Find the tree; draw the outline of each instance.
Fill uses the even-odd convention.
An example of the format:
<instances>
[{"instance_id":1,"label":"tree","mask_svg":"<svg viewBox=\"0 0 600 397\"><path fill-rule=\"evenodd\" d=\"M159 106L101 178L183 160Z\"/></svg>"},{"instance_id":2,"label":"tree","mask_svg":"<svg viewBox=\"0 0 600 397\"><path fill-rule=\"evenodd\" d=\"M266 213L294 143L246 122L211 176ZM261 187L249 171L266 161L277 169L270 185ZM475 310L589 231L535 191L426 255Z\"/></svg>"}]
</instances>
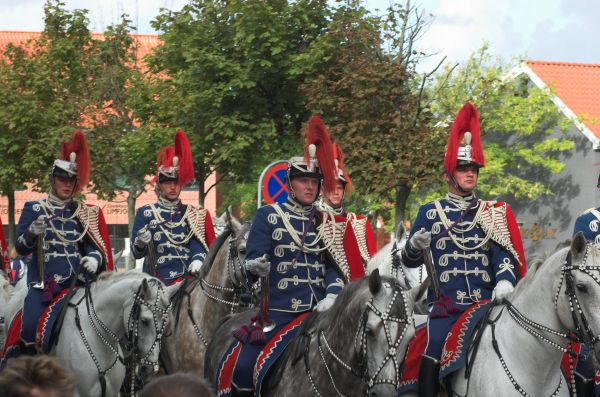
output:
<instances>
[{"instance_id":1,"label":"tree","mask_svg":"<svg viewBox=\"0 0 600 397\"><path fill-rule=\"evenodd\" d=\"M303 122L308 118L304 97L297 88L321 64L323 55L309 51L315 40L325 31L328 9L326 0L302 0L294 2L279 0L222 1L214 0L195 0L178 12L164 11L153 24L154 28L162 32L163 44L148 61L154 74L154 91L158 93L147 117L154 126L182 128L190 138L195 161L196 179L199 184L199 200L202 204L210 187L205 188L204 181L216 170L221 179L233 182L256 179L261 168L275 158L288 158L291 154L300 152L299 135Z\"/></svg>"},{"instance_id":2,"label":"tree","mask_svg":"<svg viewBox=\"0 0 600 397\"><path fill-rule=\"evenodd\" d=\"M9 244L14 244L15 233L14 206L14 190L31 182L36 190L47 189L47 178L41 177L48 173L63 138L71 134L87 110L89 103L86 99L89 85L87 68L91 36L87 28L86 11L78 10L70 13L61 8L65 5L59 1L49 0L45 6L45 28L39 38L19 47L9 45L4 54L5 58L0 67L0 80L2 84L0 91L0 153L6 161L0 171L0 191L8 197L9 207Z\"/></svg>"},{"instance_id":3,"label":"tree","mask_svg":"<svg viewBox=\"0 0 600 397\"><path fill-rule=\"evenodd\" d=\"M558 131L566 131L570 122L558 112L551 99L551 92L547 89L540 89L527 84L526 78L512 76L509 71L518 65L513 62L505 62L492 56L485 44L472 54L469 59L449 76L447 72L438 76L437 84L431 87L436 99L431 103L432 125L447 137L452 120L465 101L470 100L478 110L482 135L486 165L481 173L477 189L485 198L497 198L501 196L511 196L517 199L534 199L542 195L551 193L541 175L560 173L565 165L557 158L560 152L572 150L575 144L570 139L555 137L539 138L554 134ZM438 157L438 169L443 168L443 157ZM425 201L427 196L416 201Z\"/></svg>"},{"instance_id":4,"label":"tree","mask_svg":"<svg viewBox=\"0 0 600 397\"><path fill-rule=\"evenodd\" d=\"M340 144L346 155L349 171L362 197L372 197L374 203L389 202L395 203L395 220L405 219L405 206L410 193L413 189L427 186L436 176L434 164L443 152L442 137L439 131L429 128L429 115L420 94L421 80L413 68L423 55L414 50L414 45L425 25L422 14L408 2L403 6L392 6L384 18L379 18L368 13L358 1L351 1L337 8L328 34L321 40L322 52L330 54L326 69L309 80L303 87L308 99L308 106L312 111L323 115L333 137L340 140Z\"/></svg>"}]
</instances>

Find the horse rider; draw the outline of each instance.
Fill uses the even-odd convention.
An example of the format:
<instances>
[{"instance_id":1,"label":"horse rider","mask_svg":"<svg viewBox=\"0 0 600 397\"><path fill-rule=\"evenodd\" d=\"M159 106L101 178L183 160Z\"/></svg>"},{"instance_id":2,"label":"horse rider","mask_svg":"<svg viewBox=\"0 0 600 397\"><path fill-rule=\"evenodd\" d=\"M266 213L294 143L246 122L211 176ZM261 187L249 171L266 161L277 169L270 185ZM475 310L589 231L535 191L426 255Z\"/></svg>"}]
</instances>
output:
<instances>
[{"instance_id":1,"label":"horse rider","mask_svg":"<svg viewBox=\"0 0 600 397\"><path fill-rule=\"evenodd\" d=\"M331 306L344 285L343 278L338 269L327 259L321 217L328 215L321 214L315 204L321 188L327 193L331 191L335 181L335 172L330 143L322 122L318 117L312 116L308 123L308 142L304 157L292 157L288 162L288 171L286 179L289 194L286 203L263 206L257 212L247 240L247 253L245 266L251 280L255 281L261 276L261 282L268 282L268 295L270 303L268 314L269 320L275 324L275 329L265 333L267 340L302 313L315 310L323 311ZM254 388L252 377L254 365L262 347L247 342L242 348L233 373L233 396L252 396Z\"/></svg>"},{"instance_id":2,"label":"horse rider","mask_svg":"<svg viewBox=\"0 0 600 397\"><path fill-rule=\"evenodd\" d=\"M594 373L593 364L589 353L589 349L586 345L581 345L581 350L574 373L575 377L575 385L577 396L588 397L600 395L594 389ZM579 231L583 233L587 241L595 245L600 246L600 207L596 208L589 208L576 218L573 234L574 237ZM600 174L597 183L597 188L600 189Z\"/></svg>"},{"instance_id":3,"label":"horse rider","mask_svg":"<svg viewBox=\"0 0 600 397\"><path fill-rule=\"evenodd\" d=\"M107 229L101 209L97 206L86 205L73 196L78 193L86 186L89 180L90 168L89 156L85 137L79 129L73 135L72 140L63 143L60 158L55 160L49 174L50 191L47 198L26 202L22 211L17 228L17 238L15 246L17 253L24 256L32 254L27 269L27 284L29 288L24 303L22 319L21 348L27 353L35 352L37 322L46 308L56 296L83 280L86 272L90 275L98 274L105 270L113 271L112 254Z\"/></svg>"},{"instance_id":4,"label":"horse rider","mask_svg":"<svg viewBox=\"0 0 600 397\"><path fill-rule=\"evenodd\" d=\"M367 264L376 251L375 237L368 218L348 211L343 207L343 201L347 192L353 192L352 182L344 166L344 155L338 144L334 142L332 146L337 175L335 188L332 192L323 193L319 205L322 212L328 212L332 215L328 219L334 222L327 226L336 227L338 233L328 233L341 239L340 244L332 244L333 249L329 250L346 277L346 281L353 281L365 275ZM326 226L326 232L331 231Z\"/></svg>"},{"instance_id":5,"label":"horse rider","mask_svg":"<svg viewBox=\"0 0 600 397\"><path fill-rule=\"evenodd\" d=\"M448 186L448 192L444 198L422 205L412 226L407 245L401 256L406 266L417 267L424 263L424 255L431 255L434 269L433 275L439 282L439 293L429 288L428 297L430 308L428 319L428 339L426 349L421 361L418 380L418 397L437 396L439 388L439 364L445 339L458 317L472 305L482 300L493 299L501 300L512 292L516 283L524 272L525 264L520 233L510 207L506 203L480 200L475 193L480 168L484 166L484 157L480 139L479 123L476 108L468 101L460 110L451 128L444 164L444 178ZM460 146L463 137L465 145Z\"/></svg>"},{"instance_id":6,"label":"horse rider","mask_svg":"<svg viewBox=\"0 0 600 397\"><path fill-rule=\"evenodd\" d=\"M186 277L198 274L203 264L206 253L215 236L210 214L206 209L183 204L180 198L181 189L194 180L194 171L189 140L183 131L178 131L174 137L174 145L160 149L157 158L157 169L155 179L155 192L159 201L141 207L137 210L132 231L131 248L133 255L136 259L145 258L143 271L162 280L167 285L171 285L182 280Z\"/></svg>"}]
</instances>

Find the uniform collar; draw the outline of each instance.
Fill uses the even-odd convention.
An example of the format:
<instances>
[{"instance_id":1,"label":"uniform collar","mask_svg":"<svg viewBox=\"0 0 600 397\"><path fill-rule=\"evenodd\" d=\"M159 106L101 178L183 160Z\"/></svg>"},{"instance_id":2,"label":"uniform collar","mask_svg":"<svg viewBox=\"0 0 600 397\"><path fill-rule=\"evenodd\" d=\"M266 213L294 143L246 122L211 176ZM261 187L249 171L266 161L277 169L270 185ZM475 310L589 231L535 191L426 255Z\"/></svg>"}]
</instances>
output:
<instances>
[{"instance_id":1,"label":"uniform collar","mask_svg":"<svg viewBox=\"0 0 600 397\"><path fill-rule=\"evenodd\" d=\"M166 199L161 196L158 199L159 204L164 207L168 209L174 209L179 207L181 203L181 201L179 198L175 201L171 201Z\"/></svg>"},{"instance_id":2,"label":"uniform collar","mask_svg":"<svg viewBox=\"0 0 600 397\"><path fill-rule=\"evenodd\" d=\"M285 203L284 201L284 206L289 209L297 213L301 214L305 214L310 212L313 208L313 204L309 205L301 205L300 203L288 196L288 197Z\"/></svg>"},{"instance_id":3,"label":"uniform collar","mask_svg":"<svg viewBox=\"0 0 600 397\"><path fill-rule=\"evenodd\" d=\"M463 210L473 206L472 204L477 198L474 192L472 192L466 196L462 196L458 195L448 192L446 195L446 199L457 207Z\"/></svg>"},{"instance_id":4,"label":"uniform collar","mask_svg":"<svg viewBox=\"0 0 600 397\"><path fill-rule=\"evenodd\" d=\"M62 208L64 207L67 200L62 200L51 191L48 195L48 199L47 200L50 205L57 208Z\"/></svg>"}]
</instances>

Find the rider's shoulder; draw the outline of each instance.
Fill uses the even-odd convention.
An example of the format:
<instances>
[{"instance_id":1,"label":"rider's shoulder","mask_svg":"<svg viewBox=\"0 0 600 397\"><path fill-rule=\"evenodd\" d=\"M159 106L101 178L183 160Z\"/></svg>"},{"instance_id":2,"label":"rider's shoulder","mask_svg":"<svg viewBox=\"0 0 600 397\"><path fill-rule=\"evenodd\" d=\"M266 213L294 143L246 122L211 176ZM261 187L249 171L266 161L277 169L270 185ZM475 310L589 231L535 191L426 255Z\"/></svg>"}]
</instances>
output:
<instances>
[{"instance_id":1,"label":"rider's shoulder","mask_svg":"<svg viewBox=\"0 0 600 397\"><path fill-rule=\"evenodd\" d=\"M593 216L593 212L596 211L600 211L600 207L596 208L597 207L591 207L580 213L577 218L581 218Z\"/></svg>"}]
</instances>

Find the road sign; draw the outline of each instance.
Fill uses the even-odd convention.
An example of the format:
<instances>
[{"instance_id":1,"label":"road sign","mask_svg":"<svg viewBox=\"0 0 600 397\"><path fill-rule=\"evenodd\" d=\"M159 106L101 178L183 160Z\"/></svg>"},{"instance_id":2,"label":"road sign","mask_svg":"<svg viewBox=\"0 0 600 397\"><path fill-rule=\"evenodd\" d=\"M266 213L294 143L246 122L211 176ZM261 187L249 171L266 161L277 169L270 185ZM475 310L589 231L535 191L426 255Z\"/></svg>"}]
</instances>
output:
<instances>
[{"instance_id":1,"label":"road sign","mask_svg":"<svg viewBox=\"0 0 600 397\"><path fill-rule=\"evenodd\" d=\"M259 179L258 192L258 206L262 206L262 201L267 204L280 203L285 202L288 196L288 189L285 182L288 166L287 161L283 160L279 160L268 165L263 171Z\"/></svg>"}]
</instances>

